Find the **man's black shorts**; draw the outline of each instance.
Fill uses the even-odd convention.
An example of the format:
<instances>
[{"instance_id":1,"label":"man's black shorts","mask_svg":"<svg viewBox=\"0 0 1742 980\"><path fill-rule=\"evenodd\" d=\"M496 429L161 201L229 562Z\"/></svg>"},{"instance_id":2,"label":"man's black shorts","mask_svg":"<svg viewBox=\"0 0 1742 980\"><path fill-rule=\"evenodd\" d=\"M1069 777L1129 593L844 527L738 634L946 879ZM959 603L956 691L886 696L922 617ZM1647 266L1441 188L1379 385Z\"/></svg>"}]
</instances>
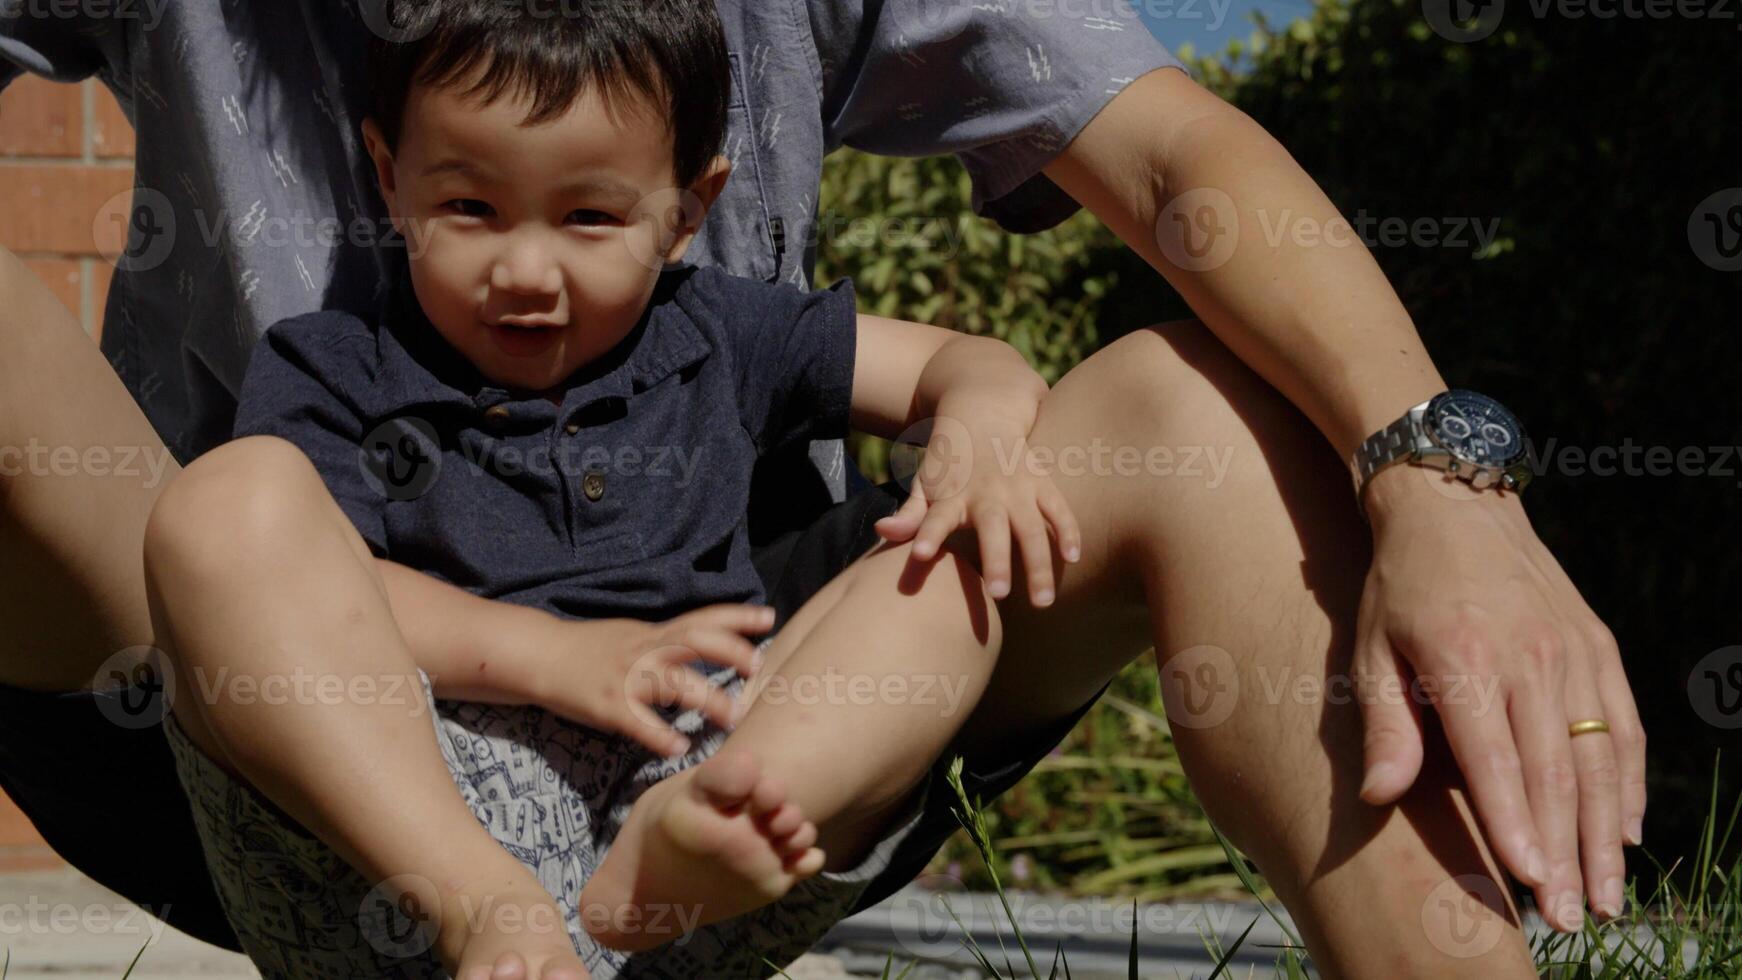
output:
<instances>
[{"instance_id":1,"label":"man's black shorts","mask_svg":"<svg viewBox=\"0 0 1742 980\"><path fill-rule=\"evenodd\" d=\"M240 948L219 906L161 725L132 728L110 721L116 712L101 710L103 700L137 696L137 692L53 694L0 686L0 787L24 810L53 849L82 872L196 938L233 950ZM772 538L754 548L753 559L781 625L823 586L875 542L874 522L898 509L906 494L898 484L861 487L807 526ZM896 853L889 869L869 886L859 907L877 903L917 876L957 825L948 805L954 796L944 781L945 759L933 770L927 808L917 829ZM988 801L1011 787L1072 729L1089 704L1076 714L1009 747L998 758L965 760L964 782L970 794Z\"/></svg>"}]
</instances>

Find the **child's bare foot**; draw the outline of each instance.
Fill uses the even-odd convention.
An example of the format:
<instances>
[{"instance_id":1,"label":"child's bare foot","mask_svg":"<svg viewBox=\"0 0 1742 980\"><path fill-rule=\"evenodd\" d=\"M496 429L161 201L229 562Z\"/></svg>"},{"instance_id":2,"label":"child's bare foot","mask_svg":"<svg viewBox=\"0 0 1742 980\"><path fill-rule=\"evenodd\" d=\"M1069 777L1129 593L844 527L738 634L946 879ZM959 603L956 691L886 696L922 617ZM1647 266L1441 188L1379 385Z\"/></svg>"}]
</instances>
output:
<instances>
[{"instance_id":1,"label":"child's bare foot","mask_svg":"<svg viewBox=\"0 0 1742 980\"><path fill-rule=\"evenodd\" d=\"M735 916L779 899L799 881L821 871L825 855L814 846L818 831L787 798L785 787L776 779L762 775L759 763L749 754L727 748L695 768L669 778L648 789L637 802L602 864L579 897L583 925L601 944L621 950L643 950L671 941L696 927Z\"/></svg>"},{"instance_id":2,"label":"child's bare foot","mask_svg":"<svg viewBox=\"0 0 1742 980\"><path fill-rule=\"evenodd\" d=\"M469 884L445 898L437 950L455 980L589 980L590 975L576 955L563 915L549 894L523 870L512 877L491 876Z\"/></svg>"}]
</instances>

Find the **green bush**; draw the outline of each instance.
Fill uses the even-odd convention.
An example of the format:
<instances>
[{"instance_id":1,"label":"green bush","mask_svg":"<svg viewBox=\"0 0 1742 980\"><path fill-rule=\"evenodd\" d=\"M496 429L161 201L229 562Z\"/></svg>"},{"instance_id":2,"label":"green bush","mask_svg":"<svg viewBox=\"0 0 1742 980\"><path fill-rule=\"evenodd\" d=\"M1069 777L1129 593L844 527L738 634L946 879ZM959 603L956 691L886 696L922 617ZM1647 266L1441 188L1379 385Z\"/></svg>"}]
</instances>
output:
<instances>
[{"instance_id":1,"label":"green bush","mask_svg":"<svg viewBox=\"0 0 1742 980\"><path fill-rule=\"evenodd\" d=\"M908 159L879 157L844 149L827 158L822 180L816 279L823 286L840 276L853 276L864 313L912 320L1003 339L1019 350L1050 384L1096 349L1096 324L1102 301L1119 277L1106 260L1123 246L1091 214L1080 213L1049 232L1026 236L1010 234L971 213L969 176L953 158ZM848 446L867 476L886 480L888 444L878 439L856 435Z\"/></svg>"}]
</instances>

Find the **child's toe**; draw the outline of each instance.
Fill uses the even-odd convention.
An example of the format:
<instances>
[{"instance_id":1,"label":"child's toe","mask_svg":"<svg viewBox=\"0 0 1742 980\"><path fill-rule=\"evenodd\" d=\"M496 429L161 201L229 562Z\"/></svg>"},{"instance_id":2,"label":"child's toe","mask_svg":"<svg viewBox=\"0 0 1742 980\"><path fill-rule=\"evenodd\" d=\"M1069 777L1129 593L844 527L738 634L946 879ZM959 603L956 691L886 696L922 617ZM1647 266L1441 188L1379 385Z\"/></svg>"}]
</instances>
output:
<instances>
[{"instance_id":1,"label":"child's toe","mask_svg":"<svg viewBox=\"0 0 1742 980\"><path fill-rule=\"evenodd\" d=\"M781 809L787 802L788 794L785 782L777 777L764 775L755 784L750 798L752 811L759 816L772 814Z\"/></svg>"},{"instance_id":2,"label":"child's toe","mask_svg":"<svg viewBox=\"0 0 1742 980\"><path fill-rule=\"evenodd\" d=\"M783 860L788 860L802 856L816 844L818 833L814 823L804 822L791 834L775 841L775 845Z\"/></svg>"},{"instance_id":3,"label":"child's toe","mask_svg":"<svg viewBox=\"0 0 1742 980\"><path fill-rule=\"evenodd\" d=\"M547 962L541 970L538 980L589 980L589 973L577 958L569 957L561 957Z\"/></svg>"},{"instance_id":4,"label":"child's toe","mask_svg":"<svg viewBox=\"0 0 1742 980\"><path fill-rule=\"evenodd\" d=\"M722 749L719 753L695 769L694 788L701 793L715 806L728 807L739 805L751 797L759 782L760 768L754 757L746 752Z\"/></svg>"},{"instance_id":5,"label":"child's toe","mask_svg":"<svg viewBox=\"0 0 1742 980\"><path fill-rule=\"evenodd\" d=\"M529 980L527 964L519 954L511 952L507 952L500 955L495 962L489 975L490 980Z\"/></svg>"},{"instance_id":6,"label":"child's toe","mask_svg":"<svg viewBox=\"0 0 1742 980\"><path fill-rule=\"evenodd\" d=\"M799 807L791 803L786 803L765 818L764 828L768 837L776 840L789 837L804 824L803 814Z\"/></svg>"},{"instance_id":7,"label":"child's toe","mask_svg":"<svg viewBox=\"0 0 1742 980\"><path fill-rule=\"evenodd\" d=\"M788 872L799 878L808 878L822 871L826 860L825 852L812 846L800 856L786 865Z\"/></svg>"}]
</instances>

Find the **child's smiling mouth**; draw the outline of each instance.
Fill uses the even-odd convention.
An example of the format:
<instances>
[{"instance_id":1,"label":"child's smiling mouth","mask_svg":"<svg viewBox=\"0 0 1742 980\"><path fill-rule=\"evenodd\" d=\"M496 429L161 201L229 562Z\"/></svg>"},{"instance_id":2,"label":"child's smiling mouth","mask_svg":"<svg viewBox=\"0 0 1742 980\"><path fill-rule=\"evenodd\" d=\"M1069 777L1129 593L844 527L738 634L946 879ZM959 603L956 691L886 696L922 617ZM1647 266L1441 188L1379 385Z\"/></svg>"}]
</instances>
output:
<instances>
[{"instance_id":1,"label":"child's smiling mouth","mask_svg":"<svg viewBox=\"0 0 1742 980\"><path fill-rule=\"evenodd\" d=\"M546 352L555 344L563 325L546 319L509 317L497 323L485 325L493 341L502 352L513 357L533 357Z\"/></svg>"}]
</instances>

